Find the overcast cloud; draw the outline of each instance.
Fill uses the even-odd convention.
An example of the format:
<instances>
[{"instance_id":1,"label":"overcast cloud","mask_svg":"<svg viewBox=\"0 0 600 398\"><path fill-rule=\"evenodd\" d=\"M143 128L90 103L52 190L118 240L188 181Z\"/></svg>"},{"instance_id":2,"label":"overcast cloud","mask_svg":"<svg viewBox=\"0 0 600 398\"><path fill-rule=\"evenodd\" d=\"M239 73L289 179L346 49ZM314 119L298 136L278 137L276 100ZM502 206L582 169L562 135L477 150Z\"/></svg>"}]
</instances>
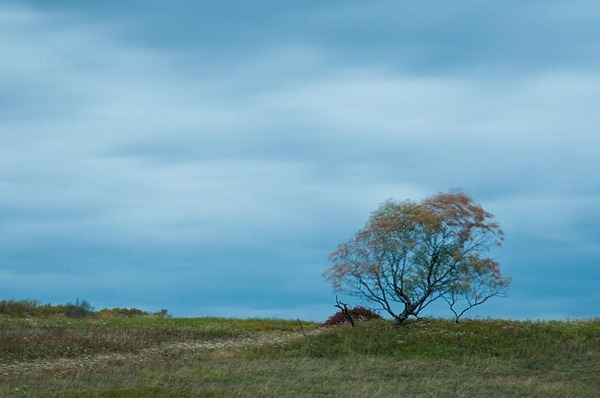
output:
<instances>
[{"instance_id":1,"label":"overcast cloud","mask_svg":"<svg viewBox=\"0 0 600 398\"><path fill-rule=\"evenodd\" d=\"M167 307L176 315L264 316L323 319L333 311L331 289L321 277L329 252L364 224L371 211L388 198L416 199L459 186L497 216L508 238L498 255L505 273L513 277L510 297L491 302L473 315L518 318L558 318L597 316L600 245L600 139L599 6L586 1L505 2L493 5L472 1L391 2L303 1L294 6L278 1L239 2L167 1L49 1L4 2L0 6L0 286L1 297L58 302L84 297L97 306L135 306L151 310Z\"/></svg>"}]
</instances>

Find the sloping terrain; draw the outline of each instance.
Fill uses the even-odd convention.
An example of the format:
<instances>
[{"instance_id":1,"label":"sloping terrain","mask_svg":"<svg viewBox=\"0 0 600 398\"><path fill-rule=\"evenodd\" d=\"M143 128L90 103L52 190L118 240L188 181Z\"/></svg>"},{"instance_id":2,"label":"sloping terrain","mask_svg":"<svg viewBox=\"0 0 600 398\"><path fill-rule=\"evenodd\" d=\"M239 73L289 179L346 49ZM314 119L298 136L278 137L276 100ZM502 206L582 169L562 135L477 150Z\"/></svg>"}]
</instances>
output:
<instances>
[{"instance_id":1,"label":"sloping terrain","mask_svg":"<svg viewBox=\"0 0 600 398\"><path fill-rule=\"evenodd\" d=\"M320 330L316 324L274 320L196 319L113 319L109 320L21 319L1 318L0 323L0 397L366 397L592 397L596 397L600 387L600 320L572 322L522 322L489 320L479 321L466 320L460 324L444 320L427 319L398 326L388 321L361 322L354 329L348 325Z\"/></svg>"}]
</instances>

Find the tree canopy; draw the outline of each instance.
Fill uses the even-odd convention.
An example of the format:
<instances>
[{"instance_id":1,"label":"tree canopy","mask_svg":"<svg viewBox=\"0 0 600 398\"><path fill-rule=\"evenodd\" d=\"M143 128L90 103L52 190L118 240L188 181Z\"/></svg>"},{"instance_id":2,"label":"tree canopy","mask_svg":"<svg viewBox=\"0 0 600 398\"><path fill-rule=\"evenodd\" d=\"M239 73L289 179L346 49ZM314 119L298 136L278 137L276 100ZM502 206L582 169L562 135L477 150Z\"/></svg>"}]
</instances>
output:
<instances>
[{"instance_id":1,"label":"tree canopy","mask_svg":"<svg viewBox=\"0 0 600 398\"><path fill-rule=\"evenodd\" d=\"M409 201L397 202L390 200L382 204L371 216L366 225L347 241L341 244L330 255L331 266L324 275L332 284L334 289L365 299L386 312L400 323L410 317L416 317L433 302L440 299L445 301L457 321L468 310L485 302L492 297L505 294L511 280L501 274L499 263L485 254L494 246L500 246L503 240L503 232L491 213L487 212L462 191L453 191L446 193L439 193L420 202Z\"/></svg>"}]
</instances>

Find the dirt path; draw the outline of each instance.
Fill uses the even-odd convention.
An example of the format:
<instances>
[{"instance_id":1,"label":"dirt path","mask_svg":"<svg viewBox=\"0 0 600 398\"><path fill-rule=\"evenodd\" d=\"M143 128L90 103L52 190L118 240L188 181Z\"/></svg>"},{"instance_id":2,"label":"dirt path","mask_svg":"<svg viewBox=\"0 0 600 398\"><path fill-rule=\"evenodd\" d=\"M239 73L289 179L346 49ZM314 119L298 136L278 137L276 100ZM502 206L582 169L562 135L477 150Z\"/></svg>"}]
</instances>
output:
<instances>
[{"instance_id":1,"label":"dirt path","mask_svg":"<svg viewBox=\"0 0 600 398\"><path fill-rule=\"evenodd\" d=\"M165 343L159 346L140 350L134 353L116 353L70 358L42 359L11 364L0 365L0 379L17 376L28 375L43 375L52 374L57 375L77 373L86 373L124 363L131 364L142 364L166 356L180 355L203 351L224 350L233 350L254 347L264 347L282 344L314 334L319 331L314 331L304 334L296 332L276 332L262 333L249 337L204 341L193 341L169 343Z\"/></svg>"}]
</instances>

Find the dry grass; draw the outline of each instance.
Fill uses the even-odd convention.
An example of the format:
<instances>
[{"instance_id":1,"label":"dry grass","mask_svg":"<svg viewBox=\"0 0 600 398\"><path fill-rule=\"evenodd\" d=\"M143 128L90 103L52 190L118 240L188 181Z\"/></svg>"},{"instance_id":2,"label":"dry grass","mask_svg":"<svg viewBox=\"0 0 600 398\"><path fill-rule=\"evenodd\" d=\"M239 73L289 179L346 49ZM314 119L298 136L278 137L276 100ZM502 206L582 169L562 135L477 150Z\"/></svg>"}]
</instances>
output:
<instances>
[{"instance_id":1,"label":"dry grass","mask_svg":"<svg viewBox=\"0 0 600 398\"><path fill-rule=\"evenodd\" d=\"M105 334L95 339L121 341L107 351L99 350L89 353L58 352L35 348L36 359L23 347L0 369L0 396L13 397L344 397L474 397L596 397L600 387L600 321L543 323L499 321L469 321L456 325L449 321L427 320L398 328L387 322L364 323L356 328L345 327L315 332L315 325L304 324L310 336L303 336L296 321L250 320L249 321L214 319L188 320L122 320L100 326L97 321L87 320L74 325L58 321L43 321L34 334L27 322L0 320L0 354L6 348L5 331L9 329L12 340L20 327L25 336L48 333L58 339L59 329L63 327L63 339L79 341L82 335ZM26 368L36 363L46 363L50 366ZM56 342L50 345L56 348L64 346ZM130 344L125 342L130 334Z\"/></svg>"}]
</instances>

